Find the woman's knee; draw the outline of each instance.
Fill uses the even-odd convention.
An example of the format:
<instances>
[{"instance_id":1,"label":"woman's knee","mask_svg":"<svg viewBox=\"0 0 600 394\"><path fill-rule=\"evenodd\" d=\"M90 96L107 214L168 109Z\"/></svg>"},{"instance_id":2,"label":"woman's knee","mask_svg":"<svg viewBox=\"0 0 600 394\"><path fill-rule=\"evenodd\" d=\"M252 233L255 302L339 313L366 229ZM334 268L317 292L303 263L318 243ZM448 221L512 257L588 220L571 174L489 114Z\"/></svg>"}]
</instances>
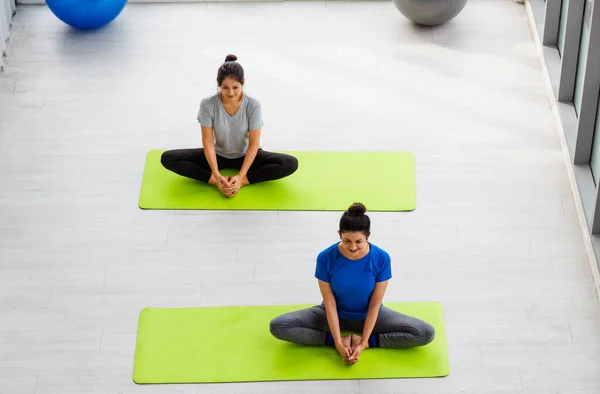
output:
<instances>
[{"instance_id":1,"label":"woman's knee","mask_svg":"<svg viewBox=\"0 0 600 394\"><path fill-rule=\"evenodd\" d=\"M283 159L283 164L287 174L290 175L297 171L298 167L298 159L295 157L290 155L286 155Z\"/></svg>"},{"instance_id":2,"label":"woman's knee","mask_svg":"<svg viewBox=\"0 0 600 394\"><path fill-rule=\"evenodd\" d=\"M161 163L165 168L170 169L172 166L172 164L175 160L175 152L173 151L166 151L161 154Z\"/></svg>"},{"instance_id":3,"label":"woman's knee","mask_svg":"<svg viewBox=\"0 0 600 394\"><path fill-rule=\"evenodd\" d=\"M435 336L435 328L430 324L426 322L423 322L423 324L420 330L419 337L421 341L421 345L426 345L430 343L434 340Z\"/></svg>"},{"instance_id":4,"label":"woman's knee","mask_svg":"<svg viewBox=\"0 0 600 394\"><path fill-rule=\"evenodd\" d=\"M270 332L275 338L279 339L283 339L285 330L290 327L285 316L279 316L274 318L270 321Z\"/></svg>"}]
</instances>

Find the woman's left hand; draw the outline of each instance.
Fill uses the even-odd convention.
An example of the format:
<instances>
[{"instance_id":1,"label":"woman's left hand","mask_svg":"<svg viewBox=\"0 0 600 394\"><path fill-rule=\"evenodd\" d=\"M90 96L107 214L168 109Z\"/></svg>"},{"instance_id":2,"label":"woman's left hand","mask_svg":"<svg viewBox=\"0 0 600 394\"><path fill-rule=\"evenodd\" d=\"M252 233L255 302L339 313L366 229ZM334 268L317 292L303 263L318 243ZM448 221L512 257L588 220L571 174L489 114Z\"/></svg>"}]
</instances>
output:
<instances>
[{"instance_id":1,"label":"woman's left hand","mask_svg":"<svg viewBox=\"0 0 600 394\"><path fill-rule=\"evenodd\" d=\"M366 343L363 343L362 339L360 336L356 335L352 335L352 347L350 350L350 357L348 360L350 364L355 364L357 363L359 358L362 351L369 347Z\"/></svg>"},{"instance_id":2,"label":"woman's left hand","mask_svg":"<svg viewBox=\"0 0 600 394\"><path fill-rule=\"evenodd\" d=\"M362 342L352 348L351 353L349 360L352 364L357 363L362 352L366 347Z\"/></svg>"},{"instance_id":3,"label":"woman's left hand","mask_svg":"<svg viewBox=\"0 0 600 394\"><path fill-rule=\"evenodd\" d=\"M237 194L243 185L242 177L238 174L237 175L230 177L229 181L231 186L230 195L233 196Z\"/></svg>"},{"instance_id":4,"label":"woman's left hand","mask_svg":"<svg viewBox=\"0 0 600 394\"><path fill-rule=\"evenodd\" d=\"M246 176L242 176L241 174L236 174L238 175L233 176L229 179L230 183L230 185L234 188L232 196L238 193L241 187L242 187L249 184L249 182Z\"/></svg>"}]
</instances>

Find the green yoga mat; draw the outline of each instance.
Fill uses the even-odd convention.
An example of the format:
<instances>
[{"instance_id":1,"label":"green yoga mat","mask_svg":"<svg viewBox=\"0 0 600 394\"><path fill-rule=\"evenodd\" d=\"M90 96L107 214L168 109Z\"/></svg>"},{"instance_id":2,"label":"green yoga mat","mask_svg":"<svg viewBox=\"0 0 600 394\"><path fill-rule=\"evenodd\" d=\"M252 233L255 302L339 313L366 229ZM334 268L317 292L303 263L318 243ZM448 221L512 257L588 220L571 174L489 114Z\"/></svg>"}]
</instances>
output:
<instances>
[{"instance_id":1,"label":"green yoga mat","mask_svg":"<svg viewBox=\"0 0 600 394\"><path fill-rule=\"evenodd\" d=\"M144 309L140 314L133 377L134 382L141 384L269 381L429 377L445 376L449 374L449 361L441 306L433 301L412 303L386 303L386 306L429 322L436 328L436 339L426 346L410 349L396 349L374 348L364 350L358 363L352 366L345 365L334 347L315 347L298 345L280 341L271 335L269 329L270 320L280 314L309 306L299 305L158 309L152 308Z\"/></svg>"},{"instance_id":2,"label":"green yoga mat","mask_svg":"<svg viewBox=\"0 0 600 394\"><path fill-rule=\"evenodd\" d=\"M223 197L215 187L177 175L163 168L159 160L163 150L152 150L147 155L138 206L143 209L214 210L294 210L317 211L345 211L353 202L362 202L371 211L410 211L416 208L416 190L414 157L411 153L401 152L324 152L290 151L284 152L294 155L299 161L299 169L290 176L279 180L251 185L242 188L237 196L230 198Z\"/></svg>"}]
</instances>

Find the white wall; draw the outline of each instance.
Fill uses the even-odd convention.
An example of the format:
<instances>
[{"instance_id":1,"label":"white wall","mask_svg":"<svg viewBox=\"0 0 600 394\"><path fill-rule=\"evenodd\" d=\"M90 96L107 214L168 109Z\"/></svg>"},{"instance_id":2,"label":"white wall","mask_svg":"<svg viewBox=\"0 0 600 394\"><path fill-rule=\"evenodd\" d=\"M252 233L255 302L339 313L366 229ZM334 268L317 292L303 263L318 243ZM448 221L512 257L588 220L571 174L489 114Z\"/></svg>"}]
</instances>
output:
<instances>
[{"instance_id":1,"label":"white wall","mask_svg":"<svg viewBox=\"0 0 600 394\"><path fill-rule=\"evenodd\" d=\"M9 36L9 32L11 25L12 17L15 11L15 4L14 0L0 0L0 52L1 50L0 59L0 68L2 67L4 59L3 58L6 53L7 49L7 41Z\"/></svg>"}]
</instances>

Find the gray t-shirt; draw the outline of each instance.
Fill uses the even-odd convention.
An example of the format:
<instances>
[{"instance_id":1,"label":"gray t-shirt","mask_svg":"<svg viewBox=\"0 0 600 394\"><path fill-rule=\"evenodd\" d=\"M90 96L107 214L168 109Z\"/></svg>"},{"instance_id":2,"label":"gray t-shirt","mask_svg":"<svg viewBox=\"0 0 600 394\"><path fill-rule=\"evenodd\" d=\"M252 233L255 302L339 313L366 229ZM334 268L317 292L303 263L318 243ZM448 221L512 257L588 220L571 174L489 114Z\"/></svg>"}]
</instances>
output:
<instances>
[{"instance_id":1,"label":"gray t-shirt","mask_svg":"<svg viewBox=\"0 0 600 394\"><path fill-rule=\"evenodd\" d=\"M242 99L242 103L238 111L232 116L227 113L218 94L202 100L198 115L198 120L200 124L206 127L212 127L215 144L215 150L218 156L229 158L238 158L244 156L248 147L249 141L249 131L258 129L262 127L263 123L260 103L256 100L244 93Z\"/></svg>"}]
</instances>

